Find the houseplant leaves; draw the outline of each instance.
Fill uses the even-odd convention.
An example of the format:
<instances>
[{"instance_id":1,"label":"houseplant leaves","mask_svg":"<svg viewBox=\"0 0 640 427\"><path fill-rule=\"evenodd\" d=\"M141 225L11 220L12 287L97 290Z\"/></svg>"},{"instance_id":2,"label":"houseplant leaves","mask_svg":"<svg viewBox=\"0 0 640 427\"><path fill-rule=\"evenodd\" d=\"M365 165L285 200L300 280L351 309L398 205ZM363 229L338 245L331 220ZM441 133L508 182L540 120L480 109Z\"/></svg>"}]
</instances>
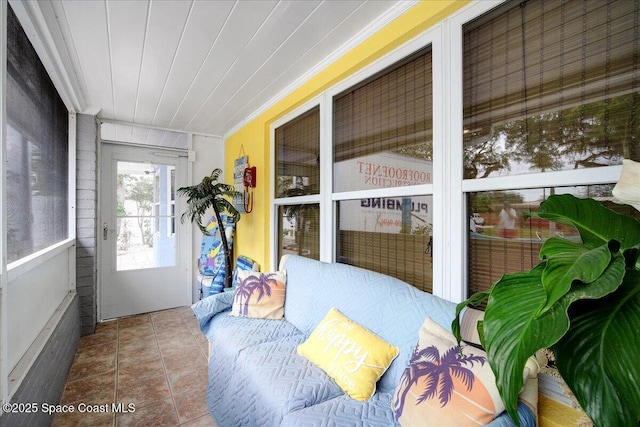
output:
<instances>
[{"instance_id":1,"label":"houseplant leaves","mask_svg":"<svg viewBox=\"0 0 640 427\"><path fill-rule=\"evenodd\" d=\"M479 331L502 398L510 415L517 424L517 397L523 385L522 372L527 359L541 348L550 347L557 348L556 359L561 374L588 415L599 425L637 425L640 415L637 409L619 410L621 404L640 409L637 357L638 339L634 337L640 329L640 282L635 268L638 263L638 246L640 242L640 221L615 213L591 199L578 199L570 195L552 196L541 204L539 212L530 216L576 226L583 243L557 238L550 238L541 249L542 263L528 272L505 275L487 291L458 305L458 314L466 305L478 305L478 301L488 298L484 321ZM455 318L453 332L459 336ZM604 420L619 420L613 423Z\"/></svg>"},{"instance_id":2,"label":"houseplant leaves","mask_svg":"<svg viewBox=\"0 0 640 427\"><path fill-rule=\"evenodd\" d=\"M637 426L640 419L640 388L637 383L640 376L640 363L638 363L638 349L640 349L640 337L637 332L640 321L640 273L636 271L628 271L622 284L616 292L596 301L581 301L571 306L571 327L567 334L553 347L559 372L573 391L580 404L597 426Z\"/></svg>"}]
</instances>

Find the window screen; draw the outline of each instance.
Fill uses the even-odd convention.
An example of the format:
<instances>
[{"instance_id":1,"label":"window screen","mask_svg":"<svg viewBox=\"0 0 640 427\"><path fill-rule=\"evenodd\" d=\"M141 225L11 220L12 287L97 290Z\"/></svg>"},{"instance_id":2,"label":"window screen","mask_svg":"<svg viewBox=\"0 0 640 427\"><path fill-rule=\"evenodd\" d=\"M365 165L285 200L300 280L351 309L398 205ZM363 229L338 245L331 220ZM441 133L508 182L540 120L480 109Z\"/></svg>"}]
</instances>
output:
<instances>
[{"instance_id":1,"label":"window screen","mask_svg":"<svg viewBox=\"0 0 640 427\"><path fill-rule=\"evenodd\" d=\"M6 173L7 187L7 238L8 262L12 262L68 238L68 112L66 108L10 6L7 9L7 117Z\"/></svg>"},{"instance_id":2,"label":"window screen","mask_svg":"<svg viewBox=\"0 0 640 427\"><path fill-rule=\"evenodd\" d=\"M638 116L640 112L638 58L639 2L626 0L612 1L550 1L530 0L509 3L464 26L464 178L474 178L576 169L621 164L622 157L640 161Z\"/></svg>"}]
</instances>

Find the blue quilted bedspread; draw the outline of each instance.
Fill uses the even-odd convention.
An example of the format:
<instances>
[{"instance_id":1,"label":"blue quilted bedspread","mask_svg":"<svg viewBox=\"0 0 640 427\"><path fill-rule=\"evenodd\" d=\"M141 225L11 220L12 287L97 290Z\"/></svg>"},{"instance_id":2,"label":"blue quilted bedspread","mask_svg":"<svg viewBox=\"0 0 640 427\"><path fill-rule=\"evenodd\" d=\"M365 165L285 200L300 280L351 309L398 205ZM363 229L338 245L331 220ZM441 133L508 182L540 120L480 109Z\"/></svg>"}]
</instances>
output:
<instances>
[{"instance_id":1,"label":"blue quilted bedspread","mask_svg":"<svg viewBox=\"0 0 640 427\"><path fill-rule=\"evenodd\" d=\"M455 311L455 304L423 292L396 279L380 274L341 264L329 264L295 256L286 259L287 284L284 320L247 319L228 316L234 299L232 291L205 298L192 306L202 331L210 342L209 378L207 392L207 405L219 427L248 426L297 426L301 427L356 426L368 427L397 425L391 410L390 400L417 339L417 333L427 315L449 330ZM348 397L325 372L295 352L298 347L333 306L348 317L363 325L400 349L400 354L377 384L378 392L366 402L356 401ZM535 427L535 419L529 408L522 404L519 409L522 426ZM505 413L489 424L494 427L505 427L515 425Z\"/></svg>"}]
</instances>

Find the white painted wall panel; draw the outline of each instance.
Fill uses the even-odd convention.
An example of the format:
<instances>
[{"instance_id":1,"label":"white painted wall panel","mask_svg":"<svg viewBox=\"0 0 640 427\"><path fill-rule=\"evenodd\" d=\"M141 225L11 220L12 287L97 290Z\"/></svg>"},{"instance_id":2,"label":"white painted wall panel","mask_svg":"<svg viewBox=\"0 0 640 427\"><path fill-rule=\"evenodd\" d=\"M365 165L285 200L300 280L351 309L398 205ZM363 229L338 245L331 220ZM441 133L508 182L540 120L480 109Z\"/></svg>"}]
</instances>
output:
<instances>
[{"instance_id":1,"label":"white painted wall panel","mask_svg":"<svg viewBox=\"0 0 640 427\"><path fill-rule=\"evenodd\" d=\"M210 175L215 168L219 168L225 171L224 162L224 145L222 137L210 137L198 135L193 135L193 150L197 153L196 160L192 165L193 177L193 184L199 183L203 177ZM197 285L197 275L198 273L197 260L200 254L202 233L197 226L193 226L193 248L192 252L193 256L192 265L193 303L199 299L199 289ZM222 182L225 181L223 172ZM211 210L209 216L213 214ZM204 218L208 217L205 214Z\"/></svg>"},{"instance_id":2,"label":"white painted wall panel","mask_svg":"<svg viewBox=\"0 0 640 427\"><path fill-rule=\"evenodd\" d=\"M35 339L69 292L69 258L70 248L61 251L46 261L41 263L37 267L23 273L9 281L6 288L7 312L6 320L8 325L7 341L8 355L8 370L13 369ZM75 249L73 253L75 258Z\"/></svg>"}]
</instances>

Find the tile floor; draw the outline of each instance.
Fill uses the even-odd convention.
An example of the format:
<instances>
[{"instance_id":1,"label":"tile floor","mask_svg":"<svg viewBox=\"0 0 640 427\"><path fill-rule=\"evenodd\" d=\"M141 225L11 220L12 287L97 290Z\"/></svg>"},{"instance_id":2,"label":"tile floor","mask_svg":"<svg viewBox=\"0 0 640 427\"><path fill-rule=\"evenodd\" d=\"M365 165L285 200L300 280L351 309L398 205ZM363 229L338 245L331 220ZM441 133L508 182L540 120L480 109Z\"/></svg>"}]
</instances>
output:
<instances>
[{"instance_id":1,"label":"tile floor","mask_svg":"<svg viewBox=\"0 0 640 427\"><path fill-rule=\"evenodd\" d=\"M198 328L197 322L189 306L139 315L98 324L94 335L82 337L60 403L79 409L81 403L89 405L133 404L136 411L125 413L85 413L56 414L52 422L53 427L78 426L151 426L158 427L183 426L188 427L217 426L206 409L205 392L207 380L207 340Z\"/></svg>"}]
</instances>

